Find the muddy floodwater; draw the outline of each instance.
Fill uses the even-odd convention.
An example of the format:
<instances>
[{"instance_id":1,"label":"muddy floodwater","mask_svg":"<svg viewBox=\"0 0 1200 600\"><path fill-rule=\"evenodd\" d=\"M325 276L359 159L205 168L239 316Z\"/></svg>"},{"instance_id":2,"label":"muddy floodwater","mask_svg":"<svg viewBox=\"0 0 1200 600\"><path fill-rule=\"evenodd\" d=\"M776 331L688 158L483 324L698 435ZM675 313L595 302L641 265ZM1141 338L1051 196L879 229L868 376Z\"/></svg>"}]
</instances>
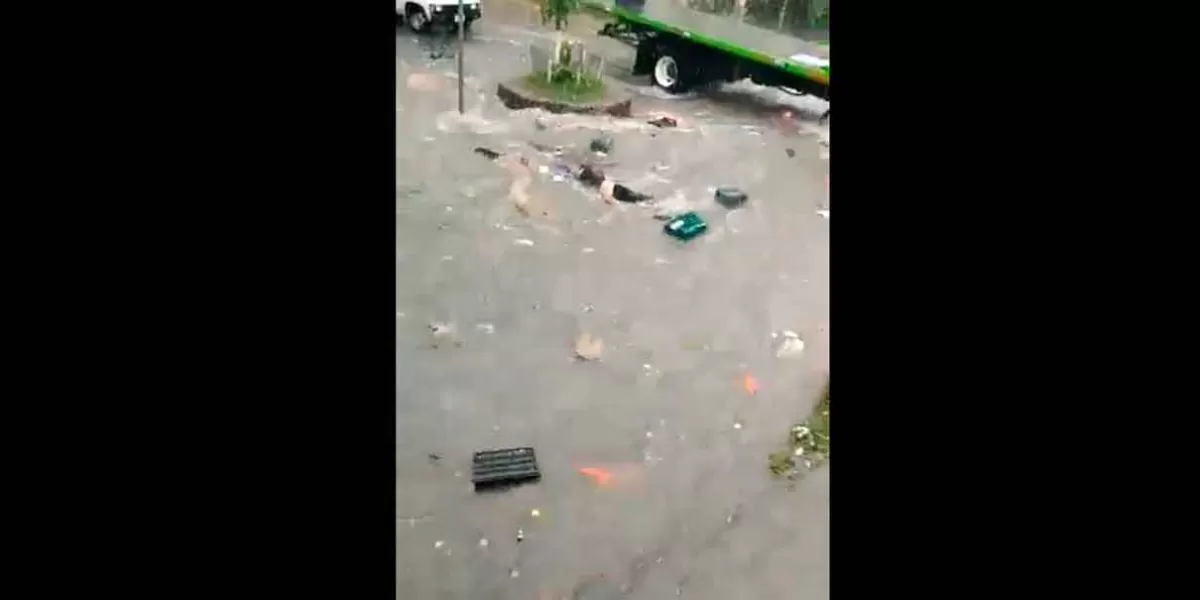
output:
<instances>
[{"instance_id":1,"label":"muddy floodwater","mask_svg":"<svg viewBox=\"0 0 1200 600\"><path fill-rule=\"evenodd\" d=\"M528 6L489 1L465 48L467 116L457 116L454 44L435 35L418 36L396 27L397 548L398 598L692 598L717 600L828 597L828 465L791 487L769 477L765 457L779 448L790 425L808 414L828 372L829 310L828 128L815 123L827 105L745 85L669 99L627 73L633 51L614 40L588 38L588 17L573 18L571 31L607 57L611 81L634 95L632 120L505 110L494 97L495 83L528 71L527 45L551 38ZM543 479L508 491L478 495L470 484L471 455L478 449L536 447ZM600 163L607 176L658 202L609 203L570 176L569 166L583 157ZM709 224L708 232L687 243L668 237L656 211L694 209ZM728 210L712 200L718 186L738 186L750 198L742 208ZM576 342L583 332L603 342L593 361L576 358ZM776 356L784 331L794 331L805 343L798 355ZM594 137L610 135L613 148L602 158L587 150ZM645 123L656 111L675 115L679 125L663 129ZM579 472L584 467L610 474L605 485ZM478 146L502 154L495 161L473 150ZM758 383L753 396L744 387L746 373Z\"/></svg>"}]
</instances>

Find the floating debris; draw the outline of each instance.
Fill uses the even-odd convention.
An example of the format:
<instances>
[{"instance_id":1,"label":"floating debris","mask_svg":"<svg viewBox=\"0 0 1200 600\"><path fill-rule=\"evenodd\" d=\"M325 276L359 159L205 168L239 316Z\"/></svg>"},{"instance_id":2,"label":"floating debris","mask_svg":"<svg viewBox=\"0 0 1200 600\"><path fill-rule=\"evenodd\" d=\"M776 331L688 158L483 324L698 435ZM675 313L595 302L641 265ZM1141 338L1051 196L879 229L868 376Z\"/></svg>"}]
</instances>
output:
<instances>
[{"instance_id":1,"label":"floating debris","mask_svg":"<svg viewBox=\"0 0 1200 600\"><path fill-rule=\"evenodd\" d=\"M790 158L795 156L795 151L791 148L786 148L785 151L788 157Z\"/></svg>"},{"instance_id":2,"label":"floating debris","mask_svg":"<svg viewBox=\"0 0 1200 600\"><path fill-rule=\"evenodd\" d=\"M611 152L614 142L613 138L610 136L604 135L591 140L589 147L591 151L607 153Z\"/></svg>"},{"instance_id":3,"label":"floating debris","mask_svg":"<svg viewBox=\"0 0 1200 600\"><path fill-rule=\"evenodd\" d=\"M434 549L438 549L442 548L444 544L444 540L436 540L434 544Z\"/></svg>"},{"instance_id":4,"label":"floating debris","mask_svg":"<svg viewBox=\"0 0 1200 600\"><path fill-rule=\"evenodd\" d=\"M592 467L585 467L578 470L579 473L592 479L597 485L604 486L608 485L612 479L612 474L604 469Z\"/></svg>"},{"instance_id":5,"label":"floating debris","mask_svg":"<svg viewBox=\"0 0 1200 600\"><path fill-rule=\"evenodd\" d=\"M434 338L433 348L439 348L441 343L454 336L456 329L454 323L432 322L428 326ZM461 345L460 341L455 343L456 346Z\"/></svg>"},{"instance_id":6,"label":"floating debris","mask_svg":"<svg viewBox=\"0 0 1200 600\"><path fill-rule=\"evenodd\" d=\"M590 247L586 247L582 249L582 253L587 254L589 254L595 252L595 248Z\"/></svg>"},{"instance_id":7,"label":"floating debris","mask_svg":"<svg viewBox=\"0 0 1200 600\"><path fill-rule=\"evenodd\" d=\"M759 384L752 374L746 373L744 377L743 386L748 395L755 395L759 388Z\"/></svg>"},{"instance_id":8,"label":"floating debris","mask_svg":"<svg viewBox=\"0 0 1200 600\"><path fill-rule=\"evenodd\" d=\"M490 323L480 323L476 325L477 329L484 332L488 334L494 333L495 329L494 325Z\"/></svg>"},{"instance_id":9,"label":"floating debris","mask_svg":"<svg viewBox=\"0 0 1200 600\"><path fill-rule=\"evenodd\" d=\"M741 506L735 506L727 516L726 519L726 524L732 525L736 522L740 520L740 516Z\"/></svg>"},{"instance_id":10,"label":"floating debris","mask_svg":"<svg viewBox=\"0 0 1200 600\"><path fill-rule=\"evenodd\" d=\"M672 128L678 126L678 120L670 115L660 114L660 115L648 121L648 124L661 128Z\"/></svg>"},{"instance_id":11,"label":"floating debris","mask_svg":"<svg viewBox=\"0 0 1200 600\"><path fill-rule=\"evenodd\" d=\"M743 424L739 421L735 421L733 425L734 429L736 429L740 430L743 426Z\"/></svg>"},{"instance_id":12,"label":"floating debris","mask_svg":"<svg viewBox=\"0 0 1200 600\"><path fill-rule=\"evenodd\" d=\"M730 187L718 187L715 191L714 196L716 201L723 206L727 208L736 208L742 206L747 201L747 194L738 188Z\"/></svg>"},{"instance_id":13,"label":"floating debris","mask_svg":"<svg viewBox=\"0 0 1200 600\"><path fill-rule=\"evenodd\" d=\"M531 516L535 518L540 517L541 514L539 509L535 508L531 510Z\"/></svg>"},{"instance_id":14,"label":"floating debris","mask_svg":"<svg viewBox=\"0 0 1200 600\"><path fill-rule=\"evenodd\" d=\"M479 539L478 545L483 548L487 548L489 545L489 541L486 537Z\"/></svg>"},{"instance_id":15,"label":"floating debris","mask_svg":"<svg viewBox=\"0 0 1200 600\"><path fill-rule=\"evenodd\" d=\"M603 342L600 338L592 336L590 333L584 332L577 338L575 346L575 356L579 359L589 361L598 360L601 356L604 347Z\"/></svg>"},{"instance_id":16,"label":"floating debris","mask_svg":"<svg viewBox=\"0 0 1200 600\"><path fill-rule=\"evenodd\" d=\"M475 147L473 151L493 161L499 158L503 154L484 147Z\"/></svg>"},{"instance_id":17,"label":"floating debris","mask_svg":"<svg viewBox=\"0 0 1200 600\"><path fill-rule=\"evenodd\" d=\"M668 221L664 227L664 232L671 236L684 241L688 241L704 233L707 229L707 225L701 217L695 212L688 212Z\"/></svg>"},{"instance_id":18,"label":"floating debris","mask_svg":"<svg viewBox=\"0 0 1200 600\"><path fill-rule=\"evenodd\" d=\"M510 569L510 577L515 579L519 577L519 570L515 568L511 568L513 569Z\"/></svg>"},{"instance_id":19,"label":"floating debris","mask_svg":"<svg viewBox=\"0 0 1200 600\"><path fill-rule=\"evenodd\" d=\"M797 356L802 353L805 346L804 341L793 331L788 330L781 333L783 340L776 352L776 357L780 358Z\"/></svg>"},{"instance_id":20,"label":"floating debris","mask_svg":"<svg viewBox=\"0 0 1200 600\"><path fill-rule=\"evenodd\" d=\"M524 246L530 247L528 246L533 246L536 244L532 240L521 238L523 239L518 239L513 242L517 245Z\"/></svg>"},{"instance_id":21,"label":"floating debris","mask_svg":"<svg viewBox=\"0 0 1200 600\"><path fill-rule=\"evenodd\" d=\"M789 433L787 448L771 453L768 457L768 466L773 476L794 480L811 470L825 463L829 457L829 386L827 381L819 401L805 421L792 427ZM803 465L802 469L798 467L798 463Z\"/></svg>"},{"instance_id":22,"label":"floating debris","mask_svg":"<svg viewBox=\"0 0 1200 600\"><path fill-rule=\"evenodd\" d=\"M792 432L794 433L796 441L801 441L811 433L811 430L809 428L802 425L798 425L792 428ZM827 411L825 411L824 415L827 415Z\"/></svg>"},{"instance_id":23,"label":"floating debris","mask_svg":"<svg viewBox=\"0 0 1200 600\"><path fill-rule=\"evenodd\" d=\"M830 218L830 213L829 209L818 209L815 213L823 217L827 220Z\"/></svg>"}]
</instances>

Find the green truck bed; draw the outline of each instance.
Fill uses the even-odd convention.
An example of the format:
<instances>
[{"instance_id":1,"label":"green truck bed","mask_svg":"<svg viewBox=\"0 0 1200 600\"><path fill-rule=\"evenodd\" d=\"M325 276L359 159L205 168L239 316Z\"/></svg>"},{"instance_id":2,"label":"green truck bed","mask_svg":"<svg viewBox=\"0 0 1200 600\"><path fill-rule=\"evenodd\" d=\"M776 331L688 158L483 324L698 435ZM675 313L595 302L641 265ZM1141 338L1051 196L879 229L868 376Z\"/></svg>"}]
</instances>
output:
<instances>
[{"instance_id":1,"label":"green truck bed","mask_svg":"<svg viewBox=\"0 0 1200 600\"><path fill-rule=\"evenodd\" d=\"M693 41L748 60L772 66L823 85L829 85L829 51L828 46L748 23L736 14L718 15L688 7L683 0L623 0L618 3L611 0L585 0L585 4L602 9L618 19L647 28L679 35Z\"/></svg>"}]
</instances>

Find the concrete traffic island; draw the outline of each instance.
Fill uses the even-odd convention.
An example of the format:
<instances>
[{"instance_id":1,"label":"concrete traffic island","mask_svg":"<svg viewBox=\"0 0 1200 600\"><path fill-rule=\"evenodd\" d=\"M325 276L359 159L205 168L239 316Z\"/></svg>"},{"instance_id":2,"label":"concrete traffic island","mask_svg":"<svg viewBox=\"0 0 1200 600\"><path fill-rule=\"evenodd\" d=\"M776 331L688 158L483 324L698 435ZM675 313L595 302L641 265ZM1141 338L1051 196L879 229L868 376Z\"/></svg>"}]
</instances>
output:
<instances>
[{"instance_id":1,"label":"concrete traffic island","mask_svg":"<svg viewBox=\"0 0 1200 600\"><path fill-rule=\"evenodd\" d=\"M542 91L531 86L525 76L498 83L497 95L506 107L513 110L532 108L541 108L553 113L604 114L620 117L632 117L632 95L611 91L622 87L618 83L605 80L603 96L598 99L584 102L549 97Z\"/></svg>"}]
</instances>

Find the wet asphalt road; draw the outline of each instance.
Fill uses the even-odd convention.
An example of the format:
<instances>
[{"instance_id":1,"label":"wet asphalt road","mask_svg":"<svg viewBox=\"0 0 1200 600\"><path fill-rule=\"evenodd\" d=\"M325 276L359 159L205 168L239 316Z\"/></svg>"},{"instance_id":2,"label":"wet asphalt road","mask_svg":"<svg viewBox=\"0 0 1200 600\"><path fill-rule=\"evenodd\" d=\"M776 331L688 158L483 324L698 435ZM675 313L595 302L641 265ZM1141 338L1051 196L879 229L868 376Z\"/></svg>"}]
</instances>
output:
<instances>
[{"instance_id":1,"label":"wet asphalt road","mask_svg":"<svg viewBox=\"0 0 1200 600\"><path fill-rule=\"evenodd\" d=\"M524 8L491 1L466 48L467 119L456 118L453 53L430 59L437 37L417 38L401 28L397 33L397 516L398 598L824 598L828 596L828 467L814 472L792 489L767 477L766 456L782 444L789 425L807 414L828 370L828 219L816 212L827 207L825 130L811 125L822 104L805 105L799 134L780 126L777 92L724 91L705 98L662 99L622 72L632 52L611 39L589 43L609 56L615 85L631 85L637 115L661 109L684 119L677 129L655 129L641 119L619 120L509 112L494 97L495 82L524 73L524 46L550 36ZM666 237L652 207L603 203L594 191L552 177L556 156L531 148L529 141L580 153L602 129L614 137L609 175L657 198L682 197L709 222L709 233L686 244ZM501 493L475 494L469 482L472 451L526 445L537 447L543 481ZM516 211L510 197L511 159L519 153L532 163L528 217ZM711 186L738 185L751 196L746 208L731 212L712 202ZM794 329L807 343L800 357L776 358L772 333ZM605 341L599 362L573 360L574 338L584 330ZM582 466L606 468L614 477L604 488L576 472ZM495 163L470 151L480 145L507 154ZM752 373L761 387L753 397L742 388L745 373ZM430 322L450 323L453 331L439 338L429 331ZM571 30L586 33L592 22L577 16Z\"/></svg>"}]
</instances>

